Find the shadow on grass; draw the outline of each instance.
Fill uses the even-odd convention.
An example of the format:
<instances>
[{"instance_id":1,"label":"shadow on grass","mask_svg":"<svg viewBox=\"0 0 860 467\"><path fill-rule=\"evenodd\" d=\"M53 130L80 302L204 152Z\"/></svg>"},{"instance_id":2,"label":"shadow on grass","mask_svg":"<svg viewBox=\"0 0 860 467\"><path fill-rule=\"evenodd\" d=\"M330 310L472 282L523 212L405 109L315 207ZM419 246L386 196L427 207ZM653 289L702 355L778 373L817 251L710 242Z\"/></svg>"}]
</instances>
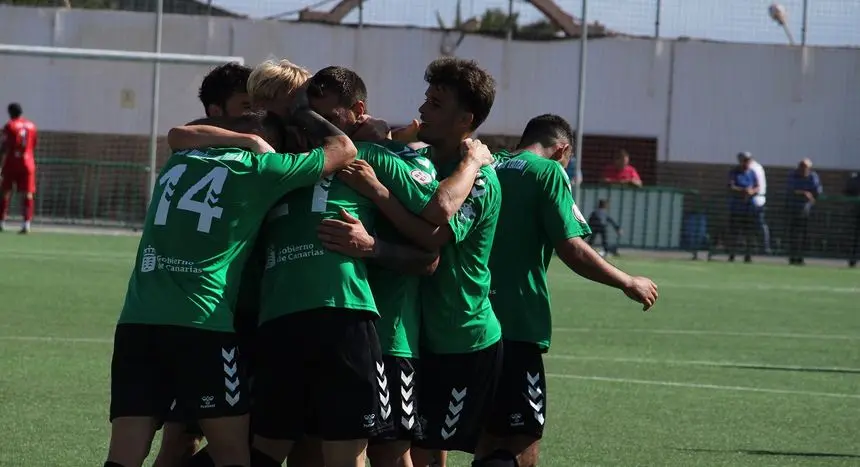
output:
<instances>
[{"instance_id":1,"label":"shadow on grass","mask_svg":"<svg viewBox=\"0 0 860 467\"><path fill-rule=\"evenodd\" d=\"M733 450L727 449L723 450L717 449L687 448L673 448L678 451L689 452L718 453L730 453L743 454L757 456L803 457L804 458L827 458L850 459L860 459L860 455L854 454L827 453L815 452L789 451L766 450L754 449L743 449Z\"/></svg>"}]
</instances>

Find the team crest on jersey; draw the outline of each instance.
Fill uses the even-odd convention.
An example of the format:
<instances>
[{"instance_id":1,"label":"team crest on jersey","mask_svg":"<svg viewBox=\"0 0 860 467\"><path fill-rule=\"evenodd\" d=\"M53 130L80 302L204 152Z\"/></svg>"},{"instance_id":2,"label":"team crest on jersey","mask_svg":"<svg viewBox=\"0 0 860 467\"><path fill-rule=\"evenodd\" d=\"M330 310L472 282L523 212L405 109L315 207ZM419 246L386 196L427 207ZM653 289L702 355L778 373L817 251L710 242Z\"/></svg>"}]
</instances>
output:
<instances>
[{"instance_id":1,"label":"team crest on jersey","mask_svg":"<svg viewBox=\"0 0 860 467\"><path fill-rule=\"evenodd\" d=\"M155 270L157 262L157 256L155 248L154 249L151 245L143 250L143 254L141 260L141 264L140 271L143 273L150 272Z\"/></svg>"},{"instance_id":2,"label":"team crest on jersey","mask_svg":"<svg viewBox=\"0 0 860 467\"><path fill-rule=\"evenodd\" d=\"M587 222L585 218L575 203L574 203L572 208L573 214L577 221L581 223L587 223Z\"/></svg>"},{"instance_id":3,"label":"team crest on jersey","mask_svg":"<svg viewBox=\"0 0 860 467\"><path fill-rule=\"evenodd\" d=\"M433 177L429 174L419 169L414 169L410 172L410 176L417 182L422 185L425 185L429 183L433 180Z\"/></svg>"},{"instance_id":4,"label":"team crest on jersey","mask_svg":"<svg viewBox=\"0 0 860 467\"><path fill-rule=\"evenodd\" d=\"M467 200L461 207L458 213L463 221L469 221L473 220L476 216L475 208L472 203Z\"/></svg>"},{"instance_id":5,"label":"team crest on jersey","mask_svg":"<svg viewBox=\"0 0 860 467\"><path fill-rule=\"evenodd\" d=\"M483 196L486 192L486 184L485 179L482 177L476 179L471 190L470 195L473 198L477 198Z\"/></svg>"}]
</instances>

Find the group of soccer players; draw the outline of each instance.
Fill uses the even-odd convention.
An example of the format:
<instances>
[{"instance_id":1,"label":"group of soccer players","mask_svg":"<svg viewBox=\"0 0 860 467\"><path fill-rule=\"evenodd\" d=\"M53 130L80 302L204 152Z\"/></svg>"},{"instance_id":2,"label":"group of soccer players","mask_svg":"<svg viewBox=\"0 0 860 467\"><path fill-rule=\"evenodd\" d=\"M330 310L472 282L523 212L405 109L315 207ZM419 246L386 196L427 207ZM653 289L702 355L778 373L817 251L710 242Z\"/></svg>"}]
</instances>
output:
<instances>
[{"instance_id":1,"label":"group of soccer players","mask_svg":"<svg viewBox=\"0 0 860 467\"><path fill-rule=\"evenodd\" d=\"M171 130L168 139L174 152L159 174L115 336L111 383L111 440L106 467L138 467L147 458L155 432L165 426L156 466L274 467L287 460L289 466L359 467L369 457L373 467L444 465L444 451L473 452L476 467L535 466L546 419L547 397L542 355L550 348L551 316L546 272L554 252L570 269L588 279L614 287L649 309L657 299L657 287L647 278L630 276L607 263L582 239L591 232L573 199L564 167L570 159L574 134L564 118L544 114L528 122L516 151L493 154L472 135L489 115L495 96L495 80L473 61L442 57L427 66L425 100L418 110L421 120L392 133L385 122L368 116L366 85L356 73L344 67L327 67L313 75L288 61L262 63L253 70L232 63L215 69L204 81L199 94L208 117ZM202 433L208 445L189 458L187 454Z\"/></svg>"}]
</instances>

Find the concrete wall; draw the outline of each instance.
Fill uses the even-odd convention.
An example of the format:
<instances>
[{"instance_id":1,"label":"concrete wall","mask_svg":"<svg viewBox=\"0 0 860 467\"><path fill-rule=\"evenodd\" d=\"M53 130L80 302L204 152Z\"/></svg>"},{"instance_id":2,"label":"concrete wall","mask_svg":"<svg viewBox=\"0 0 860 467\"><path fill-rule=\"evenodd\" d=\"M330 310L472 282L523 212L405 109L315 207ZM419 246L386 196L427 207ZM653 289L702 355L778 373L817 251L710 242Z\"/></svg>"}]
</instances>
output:
<instances>
[{"instance_id":1,"label":"concrete wall","mask_svg":"<svg viewBox=\"0 0 860 467\"><path fill-rule=\"evenodd\" d=\"M812 157L819 168L860 169L860 49L792 48L781 46L613 38L592 41L589 45L585 133L656 140L656 151L646 156L652 163L729 163L737 151L751 150L764 166L790 166L803 157ZM369 87L371 112L392 122L405 123L415 116L425 88L422 78L425 65L439 55L441 32L401 28L366 28L360 33L354 28L250 20L169 15L165 17L164 52L239 55L252 65L270 56L287 58L314 69L334 63L351 67L362 74ZM45 133L144 135L149 131L152 66L147 64L0 56L0 102L19 101ZM488 135L517 135L530 117L545 112L559 113L575 124L579 42L515 43L469 35L457 51L458 56L476 59L498 79L499 93L492 114L478 133ZM0 8L0 43L147 51L153 48L153 15L141 13L20 8L4 6ZM162 67L159 134L202 113L195 92L208 67L167 65Z\"/></svg>"}]
</instances>

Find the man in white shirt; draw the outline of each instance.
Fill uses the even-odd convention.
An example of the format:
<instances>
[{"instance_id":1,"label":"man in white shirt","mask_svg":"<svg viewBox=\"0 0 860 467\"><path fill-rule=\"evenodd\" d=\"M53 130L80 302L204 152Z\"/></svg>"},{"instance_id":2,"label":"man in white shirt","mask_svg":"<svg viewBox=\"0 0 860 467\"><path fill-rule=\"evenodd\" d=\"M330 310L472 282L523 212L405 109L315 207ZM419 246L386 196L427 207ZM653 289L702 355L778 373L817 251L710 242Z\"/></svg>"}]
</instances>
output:
<instances>
[{"instance_id":1,"label":"man in white shirt","mask_svg":"<svg viewBox=\"0 0 860 467\"><path fill-rule=\"evenodd\" d=\"M755 173L759 187L759 191L753 196L752 201L755 210L754 214L757 226L761 236L763 249L765 254L771 254L769 229L764 216L764 208L766 201L766 196L767 186L765 172L761 164L754 160L750 152L742 152L737 155L738 162L742 164L746 160L750 160L750 169Z\"/></svg>"}]
</instances>

